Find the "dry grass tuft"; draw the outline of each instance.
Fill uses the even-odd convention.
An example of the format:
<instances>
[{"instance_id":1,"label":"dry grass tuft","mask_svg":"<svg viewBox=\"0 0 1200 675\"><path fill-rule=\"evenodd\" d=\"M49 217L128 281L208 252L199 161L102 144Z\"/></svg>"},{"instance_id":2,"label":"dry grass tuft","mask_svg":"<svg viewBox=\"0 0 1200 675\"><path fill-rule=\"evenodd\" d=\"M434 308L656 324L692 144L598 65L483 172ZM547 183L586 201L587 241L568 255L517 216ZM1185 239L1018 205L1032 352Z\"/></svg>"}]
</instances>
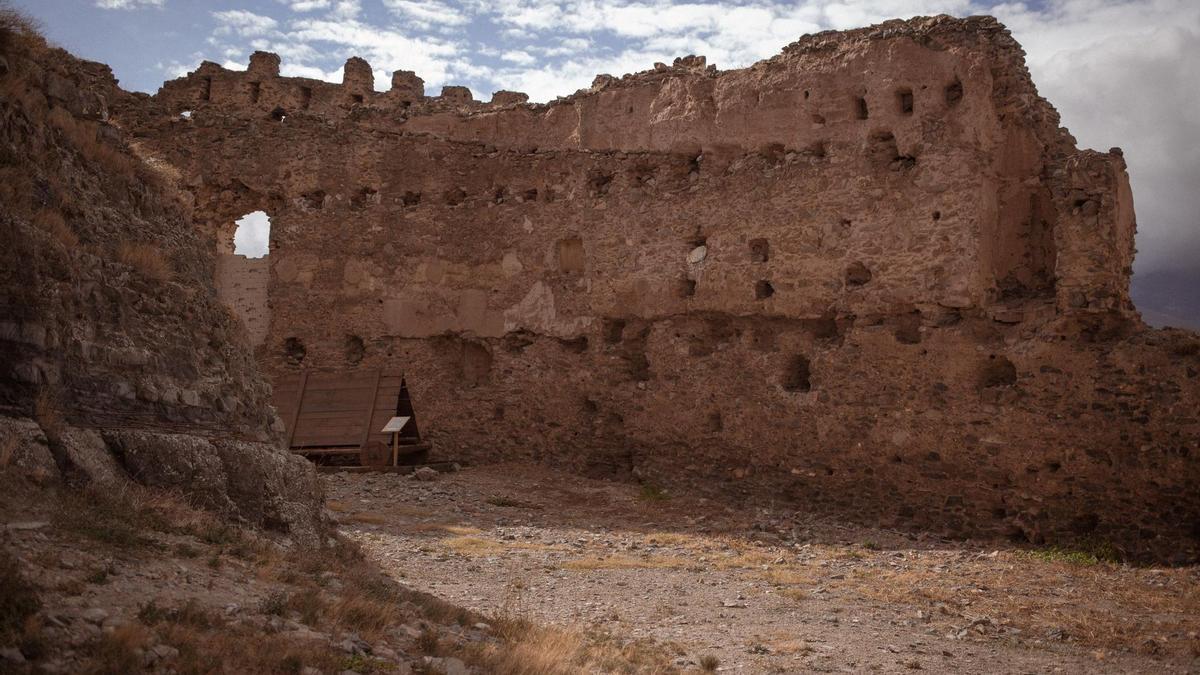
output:
<instances>
[{"instance_id":1,"label":"dry grass tuft","mask_svg":"<svg viewBox=\"0 0 1200 675\"><path fill-rule=\"evenodd\" d=\"M68 252L73 252L79 247L79 237L57 210L46 208L41 210L35 215L33 223L35 227L49 234L53 241L57 242L59 246Z\"/></svg>"},{"instance_id":2,"label":"dry grass tuft","mask_svg":"<svg viewBox=\"0 0 1200 675\"><path fill-rule=\"evenodd\" d=\"M135 623L127 623L118 627L110 633L102 634L91 647L90 652L96 660L94 669L88 671L96 675L120 675L140 671L143 666L142 650L150 643L150 632L142 625Z\"/></svg>"},{"instance_id":3,"label":"dry grass tuft","mask_svg":"<svg viewBox=\"0 0 1200 675\"><path fill-rule=\"evenodd\" d=\"M600 557L589 556L564 563L563 568L574 570L627 569L684 569L694 565L694 561L674 556L652 556L638 557L623 555L612 555Z\"/></svg>"},{"instance_id":4,"label":"dry grass tuft","mask_svg":"<svg viewBox=\"0 0 1200 675\"><path fill-rule=\"evenodd\" d=\"M9 466L13 461L19 441L15 435L11 434L0 440L0 469Z\"/></svg>"},{"instance_id":5,"label":"dry grass tuft","mask_svg":"<svg viewBox=\"0 0 1200 675\"><path fill-rule=\"evenodd\" d=\"M42 387L33 401L33 416L46 435L54 438L61 433L64 422L61 405L57 391L50 387Z\"/></svg>"},{"instance_id":6,"label":"dry grass tuft","mask_svg":"<svg viewBox=\"0 0 1200 675\"><path fill-rule=\"evenodd\" d=\"M89 120L79 119L63 108L55 108L50 111L48 116L50 124L59 130L66 142L82 155L87 161L96 164L108 174L123 178L131 178L135 172L135 161L127 154L107 143L99 140L98 131L99 125Z\"/></svg>"},{"instance_id":7,"label":"dry grass tuft","mask_svg":"<svg viewBox=\"0 0 1200 675\"><path fill-rule=\"evenodd\" d=\"M677 672L665 650L637 641L618 643L607 635L595 633L589 634L578 630L539 626L521 618L506 617L495 620L494 624L501 640L500 644L472 647L473 652L463 656L486 672L501 675L572 675L583 672L626 673L668 673Z\"/></svg>"},{"instance_id":8,"label":"dry grass tuft","mask_svg":"<svg viewBox=\"0 0 1200 675\"><path fill-rule=\"evenodd\" d=\"M369 640L375 640L382 636L389 625L394 625L402 619L399 607L394 598L373 594L360 588L352 587L328 607L326 618L332 625L353 630Z\"/></svg>"},{"instance_id":9,"label":"dry grass tuft","mask_svg":"<svg viewBox=\"0 0 1200 675\"><path fill-rule=\"evenodd\" d=\"M172 275L171 265L160 249L152 244L145 243L123 242L118 246L116 258L119 262L130 267L143 276L149 279L162 282L170 279Z\"/></svg>"},{"instance_id":10,"label":"dry grass tuft","mask_svg":"<svg viewBox=\"0 0 1200 675\"><path fill-rule=\"evenodd\" d=\"M8 51L14 47L26 45L30 43L41 43L42 39L39 24L29 16L13 8L7 0L0 0L0 51Z\"/></svg>"}]
</instances>

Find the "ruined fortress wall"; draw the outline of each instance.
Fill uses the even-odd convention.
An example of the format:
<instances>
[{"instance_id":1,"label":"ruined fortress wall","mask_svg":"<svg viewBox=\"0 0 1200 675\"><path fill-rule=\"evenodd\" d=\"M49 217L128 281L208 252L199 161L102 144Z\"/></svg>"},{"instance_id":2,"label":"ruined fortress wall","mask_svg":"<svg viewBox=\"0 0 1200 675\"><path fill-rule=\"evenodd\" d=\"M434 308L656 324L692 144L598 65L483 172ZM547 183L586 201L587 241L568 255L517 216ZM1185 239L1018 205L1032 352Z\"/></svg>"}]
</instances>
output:
<instances>
[{"instance_id":1,"label":"ruined fortress wall","mask_svg":"<svg viewBox=\"0 0 1200 675\"><path fill-rule=\"evenodd\" d=\"M1193 540L1200 504L1195 492L1200 382L1189 336L1143 331L1127 296L1135 217L1121 153L1080 152L1027 77L1019 48L994 20L939 17L804 38L777 57L744 70L719 73L694 57L623 79L599 78L593 89L542 107L523 104L515 94L485 106L456 89L439 98L363 91L361 64L347 63L348 86L316 85L260 71L233 73L210 66L165 86L157 97L123 102L121 119L182 173L208 229L222 233L245 212L265 208L273 220L268 335L257 356L270 373L386 366L406 370L426 429L443 457L478 461L525 456L594 472L759 494L887 525L922 527L953 535L996 534L1035 540L1093 539L1114 542L1132 552L1162 550L1171 538Z\"/></svg>"}]
</instances>

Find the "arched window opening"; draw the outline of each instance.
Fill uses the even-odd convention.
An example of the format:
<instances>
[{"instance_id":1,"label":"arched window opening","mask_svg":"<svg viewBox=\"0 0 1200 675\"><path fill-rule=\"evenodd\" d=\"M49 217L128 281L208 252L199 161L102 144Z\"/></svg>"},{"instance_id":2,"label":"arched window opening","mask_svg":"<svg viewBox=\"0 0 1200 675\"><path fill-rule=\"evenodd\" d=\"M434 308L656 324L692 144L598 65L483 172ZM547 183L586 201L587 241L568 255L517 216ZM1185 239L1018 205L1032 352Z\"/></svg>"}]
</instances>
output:
<instances>
[{"instance_id":1,"label":"arched window opening","mask_svg":"<svg viewBox=\"0 0 1200 675\"><path fill-rule=\"evenodd\" d=\"M250 258L260 258L266 256L269 252L270 228L271 224L268 215L262 211L254 211L235 221L236 228L233 240L233 253Z\"/></svg>"}]
</instances>

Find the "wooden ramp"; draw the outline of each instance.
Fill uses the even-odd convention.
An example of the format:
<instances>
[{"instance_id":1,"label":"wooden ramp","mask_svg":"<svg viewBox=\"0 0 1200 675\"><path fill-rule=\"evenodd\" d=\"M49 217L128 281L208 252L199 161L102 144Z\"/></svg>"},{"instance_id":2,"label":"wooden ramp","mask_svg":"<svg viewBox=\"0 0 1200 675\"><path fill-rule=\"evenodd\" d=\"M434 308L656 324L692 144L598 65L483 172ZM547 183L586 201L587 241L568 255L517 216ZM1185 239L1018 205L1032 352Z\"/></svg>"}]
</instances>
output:
<instances>
[{"instance_id":1,"label":"wooden ramp","mask_svg":"<svg viewBox=\"0 0 1200 675\"><path fill-rule=\"evenodd\" d=\"M273 383L273 402L286 427L289 448L321 465L364 466L392 466L394 449L400 464L413 464L426 462L430 445L421 441L415 413L403 374L369 370L339 372L309 371L277 378ZM381 431L394 416L410 418L396 435Z\"/></svg>"}]
</instances>

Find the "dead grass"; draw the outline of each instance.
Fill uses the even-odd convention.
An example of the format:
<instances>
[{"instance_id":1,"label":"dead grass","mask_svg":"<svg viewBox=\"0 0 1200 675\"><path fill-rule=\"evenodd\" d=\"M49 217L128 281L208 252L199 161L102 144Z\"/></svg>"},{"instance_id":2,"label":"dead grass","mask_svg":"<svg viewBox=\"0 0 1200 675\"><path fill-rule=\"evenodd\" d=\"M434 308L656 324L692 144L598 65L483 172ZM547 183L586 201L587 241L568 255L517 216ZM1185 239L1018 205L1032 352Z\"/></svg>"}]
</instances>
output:
<instances>
[{"instance_id":1,"label":"dead grass","mask_svg":"<svg viewBox=\"0 0 1200 675\"><path fill-rule=\"evenodd\" d=\"M474 535L481 534L482 530L473 527L457 525L443 522L434 522L432 523L417 523L407 524L400 527L403 532L410 534L435 533L449 533L459 535Z\"/></svg>"},{"instance_id":2,"label":"dead grass","mask_svg":"<svg viewBox=\"0 0 1200 675\"><path fill-rule=\"evenodd\" d=\"M6 52L15 47L34 42L39 43L43 41L38 22L27 15L13 8L10 3L5 0L0 2L0 51Z\"/></svg>"},{"instance_id":3,"label":"dead grass","mask_svg":"<svg viewBox=\"0 0 1200 675\"><path fill-rule=\"evenodd\" d=\"M64 420L58 391L51 387L41 387L38 392L33 403L33 416L45 434L53 439L62 431Z\"/></svg>"},{"instance_id":4,"label":"dead grass","mask_svg":"<svg viewBox=\"0 0 1200 675\"><path fill-rule=\"evenodd\" d=\"M676 672L666 651L647 642L635 641L619 643L609 636L598 633L585 633L579 630L538 626L526 620L517 618L496 619L496 629L502 643L498 645L475 646L465 657L467 661L478 666L486 672L498 675L573 675L584 672L661 674Z\"/></svg>"},{"instance_id":5,"label":"dead grass","mask_svg":"<svg viewBox=\"0 0 1200 675\"><path fill-rule=\"evenodd\" d=\"M846 586L871 599L938 610L950 623L965 615L982 616L1020 628L1027 636L1040 637L1059 631L1087 647L1107 649L1126 649L1140 653L1172 653L1200 656L1200 640L1192 636L1164 641L1163 635L1194 636L1200 632L1200 585L1195 583L1194 572L1187 570L1144 570L1103 563L1082 565L1071 559L1046 560L1023 553L1003 553L990 563L956 563L948 570L937 570L933 563L901 571L877 570L871 574L847 576ZM985 592L968 592L964 588L987 588Z\"/></svg>"},{"instance_id":6,"label":"dead grass","mask_svg":"<svg viewBox=\"0 0 1200 675\"><path fill-rule=\"evenodd\" d=\"M457 536L441 540L439 544L452 552L466 556L479 556L496 555L512 550L537 550L541 551L558 550L562 548L549 545L512 541L499 541L473 536Z\"/></svg>"},{"instance_id":7,"label":"dead grass","mask_svg":"<svg viewBox=\"0 0 1200 675\"><path fill-rule=\"evenodd\" d=\"M172 268L166 257L158 247L152 244L125 241L119 244L116 253L117 261L133 269L145 278L161 282L169 280L172 275Z\"/></svg>"},{"instance_id":8,"label":"dead grass","mask_svg":"<svg viewBox=\"0 0 1200 675\"><path fill-rule=\"evenodd\" d=\"M86 671L93 675L122 675L139 671L143 668L142 649L149 644L151 635L145 627L136 623L128 623L118 627L110 633L103 633L87 650L93 659Z\"/></svg>"},{"instance_id":9,"label":"dead grass","mask_svg":"<svg viewBox=\"0 0 1200 675\"><path fill-rule=\"evenodd\" d=\"M10 465L13 461L19 442L15 435L11 434L0 440L0 468L4 468Z\"/></svg>"},{"instance_id":10,"label":"dead grass","mask_svg":"<svg viewBox=\"0 0 1200 675\"><path fill-rule=\"evenodd\" d=\"M44 208L35 215L33 223L35 227L49 234L52 240L69 253L79 249L79 237L71 227L66 222L61 213L54 209Z\"/></svg>"},{"instance_id":11,"label":"dead grass","mask_svg":"<svg viewBox=\"0 0 1200 675\"><path fill-rule=\"evenodd\" d=\"M328 607L325 619L332 625L353 630L361 635L369 641L376 640L383 635L388 626L393 625L403 620L399 608L390 594L374 594L359 588L351 588Z\"/></svg>"},{"instance_id":12,"label":"dead grass","mask_svg":"<svg viewBox=\"0 0 1200 675\"><path fill-rule=\"evenodd\" d=\"M0 167L0 201L15 215L27 215L34 189L32 179L28 170L21 167Z\"/></svg>"},{"instance_id":13,"label":"dead grass","mask_svg":"<svg viewBox=\"0 0 1200 675\"><path fill-rule=\"evenodd\" d=\"M133 158L106 142L99 140L98 131L100 125L89 120L76 118L68 111L62 108L53 108L48 115L48 120L53 127L59 130L67 144L74 148L87 162L95 165L108 175L127 179L134 176L136 163Z\"/></svg>"},{"instance_id":14,"label":"dead grass","mask_svg":"<svg viewBox=\"0 0 1200 675\"><path fill-rule=\"evenodd\" d=\"M381 525L389 523L390 519L375 513L360 512L350 514L342 520L346 522Z\"/></svg>"},{"instance_id":15,"label":"dead grass","mask_svg":"<svg viewBox=\"0 0 1200 675\"><path fill-rule=\"evenodd\" d=\"M695 561L679 557L650 555L642 557L623 555L614 555L610 556L589 556L563 563L563 569L580 570L623 569L683 569L696 565Z\"/></svg>"}]
</instances>

